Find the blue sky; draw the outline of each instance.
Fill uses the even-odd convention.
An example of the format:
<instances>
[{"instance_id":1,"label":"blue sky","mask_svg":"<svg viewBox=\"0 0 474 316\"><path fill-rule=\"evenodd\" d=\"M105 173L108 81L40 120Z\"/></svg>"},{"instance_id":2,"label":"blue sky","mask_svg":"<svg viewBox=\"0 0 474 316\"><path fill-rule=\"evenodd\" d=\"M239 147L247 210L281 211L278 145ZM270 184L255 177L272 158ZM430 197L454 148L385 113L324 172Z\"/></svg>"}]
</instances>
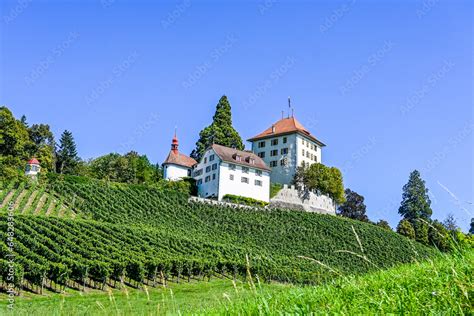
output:
<instances>
[{"instance_id":1,"label":"blue sky","mask_svg":"<svg viewBox=\"0 0 474 316\"><path fill-rule=\"evenodd\" d=\"M125 152L132 149L145 154L154 162L163 162L169 149L174 127L178 126L181 150L187 153L191 151L201 129L210 123L218 99L225 93L232 104L234 125L244 139L259 133L281 117L281 110L287 110L287 97L291 95L296 117L328 146L323 150L323 163L343 169L345 185L365 196L371 220L386 219L395 227L399 220L397 212L404 186L412 169L419 169L431 193L434 218L444 219L451 212L465 230L473 212L473 79L472 74L473 6L471 1L224 1L191 1L166 2L105 0L89 1L2 1L0 8L0 104L8 106L18 118L25 113L30 123L49 123L58 138L63 129L71 129L76 139L80 156L86 159L111 152Z\"/></svg>"}]
</instances>

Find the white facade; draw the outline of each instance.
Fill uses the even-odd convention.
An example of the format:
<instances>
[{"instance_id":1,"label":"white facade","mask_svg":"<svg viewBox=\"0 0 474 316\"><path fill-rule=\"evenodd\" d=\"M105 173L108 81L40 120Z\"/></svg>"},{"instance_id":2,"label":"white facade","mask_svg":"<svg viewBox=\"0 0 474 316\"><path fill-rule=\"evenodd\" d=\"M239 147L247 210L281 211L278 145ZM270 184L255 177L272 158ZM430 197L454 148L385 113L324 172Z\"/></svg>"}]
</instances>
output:
<instances>
[{"instance_id":1,"label":"white facade","mask_svg":"<svg viewBox=\"0 0 474 316\"><path fill-rule=\"evenodd\" d=\"M177 181L182 179L183 178L191 176L191 168L174 164L163 164L164 179L172 181Z\"/></svg>"},{"instance_id":2,"label":"white facade","mask_svg":"<svg viewBox=\"0 0 474 316\"><path fill-rule=\"evenodd\" d=\"M199 164L194 168L193 175L197 182L199 197L211 198L215 198L221 201L225 195L229 194L247 197L266 202L270 201L270 171L264 170L246 165L240 164L237 161L233 162L223 161L213 149L209 149L204 155Z\"/></svg>"},{"instance_id":3,"label":"white facade","mask_svg":"<svg viewBox=\"0 0 474 316\"><path fill-rule=\"evenodd\" d=\"M41 169L39 164L27 164L25 172L26 177L27 176L37 176Z\"/></svg>"},{"instance_id":4,"label":"white facade","mask_svg":"<svg viewBox=\"0 0 474 316\"><path fill-rule=\"evenodd\" d=\"M252 151L260 157L272 169L271 174L271 183L291 184L295 175L297 167L302 166L308 166L314 163L322 163L321 147L314 141L310 138L295 132L291 134L281 135L253 141L252 144Z\"/></svg>"}]
</instances>

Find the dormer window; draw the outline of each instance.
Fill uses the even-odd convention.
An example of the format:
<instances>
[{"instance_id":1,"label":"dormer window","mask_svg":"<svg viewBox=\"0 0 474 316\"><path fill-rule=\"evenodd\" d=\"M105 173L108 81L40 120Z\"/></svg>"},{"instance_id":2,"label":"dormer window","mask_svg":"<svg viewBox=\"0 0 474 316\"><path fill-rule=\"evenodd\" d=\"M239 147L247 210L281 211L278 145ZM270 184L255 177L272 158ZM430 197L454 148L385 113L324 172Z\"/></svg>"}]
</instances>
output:
<instances>
[{"instance_id":1,"label":"dormer window","mask_svg":"<svg viewBox=\"0 0 474 316\"><path fill-rule=\"evenodd\" d=\"M251 157L247 157L246 159L246 163L247 162L250 164L255 164L255 159Z\"/></svg>"},{"instance_id":2,"label":"dormer window","mask_svg":"<svg viewBox=\"0 0 474 316\"><path fill-rule=\"evenodd\" d=\"M239 162L242 161L242 156L238 155L239 154L234 154L233 158L237 161Z\"/></svg>"}]
</instances>

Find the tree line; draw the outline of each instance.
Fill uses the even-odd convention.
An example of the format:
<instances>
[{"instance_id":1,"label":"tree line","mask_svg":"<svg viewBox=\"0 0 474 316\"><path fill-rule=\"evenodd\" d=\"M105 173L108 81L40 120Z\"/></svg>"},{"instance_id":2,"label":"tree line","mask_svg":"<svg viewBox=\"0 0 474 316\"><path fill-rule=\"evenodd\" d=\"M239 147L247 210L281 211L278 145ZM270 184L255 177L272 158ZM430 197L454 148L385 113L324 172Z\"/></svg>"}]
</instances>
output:
<instances>
[{"instance_id":1,"label":"tree line","mask_svg":"<svg viewBox=\"0 0 474 316\"><path fill-rule=\"evenodd\" d=\"M49 124L37 124L29 125L26 116L16 119L11 111L6 107L0 107L0 179L5 181L23 178L26 162L32 158L38 159L42 169L42 174L53 173L65 175L72 175L85 176L108 181L141 184L158 183L162 178L162 171L159 165L155 165L150 162L146 155L141 155L134 151L125 154L111 153L94 159L84 160L79 157L75 140L71 131L65 129L57 143Z\"/></svg>"}]
</instances>

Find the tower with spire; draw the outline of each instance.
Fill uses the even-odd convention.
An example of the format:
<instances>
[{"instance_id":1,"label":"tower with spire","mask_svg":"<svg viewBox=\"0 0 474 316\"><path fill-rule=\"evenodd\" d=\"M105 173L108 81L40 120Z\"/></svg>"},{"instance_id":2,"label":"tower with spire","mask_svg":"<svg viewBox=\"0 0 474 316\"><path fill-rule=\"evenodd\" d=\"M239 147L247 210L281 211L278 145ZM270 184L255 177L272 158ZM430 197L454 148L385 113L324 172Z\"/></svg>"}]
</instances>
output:
<instances>
[{"instance_id":1,"label":"tower with spire","mask_svg":"<svg viewBox=\"0 0 474 316\"><path fill-rule=\"evenodd\" d=\"M183 178L191 176L192 167L198 163L192 158L186 155L179 152L179 143L177 135L176 129L173 137L171 145L171 149L166 159L162 165L164 172L164 177L166 180L175 181L179 180Z\"/></svg>"}]
</instances>

